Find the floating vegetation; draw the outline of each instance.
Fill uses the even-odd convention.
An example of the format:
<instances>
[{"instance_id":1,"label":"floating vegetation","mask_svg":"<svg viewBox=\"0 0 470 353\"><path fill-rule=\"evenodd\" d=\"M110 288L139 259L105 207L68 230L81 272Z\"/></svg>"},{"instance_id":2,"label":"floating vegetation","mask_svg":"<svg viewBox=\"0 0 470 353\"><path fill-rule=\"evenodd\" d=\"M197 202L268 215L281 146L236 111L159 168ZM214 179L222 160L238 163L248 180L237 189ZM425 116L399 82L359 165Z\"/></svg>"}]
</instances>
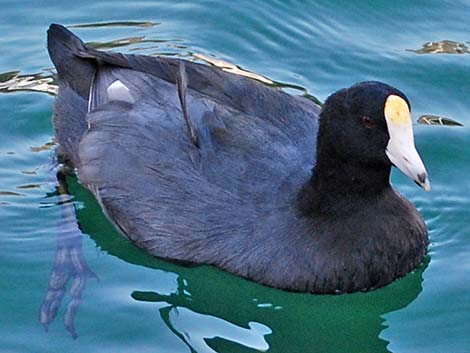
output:
<instances>
[{"instance_id":1,"label":"floating vegetation","mask_svg":"<svg viewBox=\"0 0 470 353\"><path fill-rule=\"evenodd\" d=\"M464 43L447 40L436 42L426 42L423 47L417 50L407 49L410 51L419 54L463 54L470 53L468 47Z\"/></svg>"},{"instance_id":2,"label":"floating vegetation","mask_svg":"<svg viewBox=\"0 0 470 353\"><path fill-rule=\"evenodd\" d=\"M184 54L177 52L164 52L160 51L160 52L150 54L147 56L153 56L157 57L162 56L169 57L186 58L190 57L189 58L193 57L189 54Z\"/></svg>"},{"instance_id":3,"label":"floating vegetation","mask_svg":"<svg viewBox=\"0 0 470 353\"><path fill-rule=\"evenodd\" d=\"M78 24L67 26L70 28L90 28L111 27L142 27L146 28L149 27L153 27L160 24L160 23L148 21L115 21L113 22L102 22L82 24Z\"/></svg>"},{"instance_id":4,"label":"floating vegetation","mask_svg":"<svg viewBox=\"0 0 470 353\"><path fill-rule=\"evenodd\" d=\"M0 93L8 93L18 91L31 91L47 93L53 95L57 95L58 87L52 74L43 72L29 75L22 75L20 71L12 71L10 72L0 73Z\"/></svg>"},{"instance_id":5,"label":"floating vegetation","mask_svg":"<svg viewBox=\"0 0 470 353\"><path fill-rule=\"evenodd\" d=\"M131 37L119 39L107 42L90 42L86 43L87 46L94 49L110 49L122 47L132 45L138 43L164 43L168 40L163 40L145 39L145 36L138 36L136 37Z\"/></svg>"},{"instance_id":6,"label":"floating vegetation","mask_svg":"<svg viewBox=\"0 0 470 353\"><path fill-rule=\"evenodd\" d=\"M17 189L32 189L41 188L41 184L26 184L22 185L16 186Z\"/></svg>"},{"instance_id":7,"label":"floating vegetation","mask_svg":"<svg viewBox=\"0 0 470 353\"><path fill-rule=\"evenodd\" d=\"M459 123L459 122L449 118L435 115L427 114L422 116L418 119L418 123L426 125L434 125L453 126L463 126L463 124Z\"/></svg>"},{"instance_id":8,"label":"floating vegetation","mask_svg":"<svg viewBox=\"0 0 470 353\"><path fill-rule=\"evenodd\" d=\"M49 142L48 142L41 146L37 146L39 147L32 146L30 147L30 151L35 152L47 151L52 149L55 145L56 143L53 141Z\"/></svg>"},{"instance_id":9,"label":"floating vegetation","mask_svg":"<svg viewBox=\"0 0 470 353\"><path fill-rule=\"evenodd\" d=\"M179 52L158 52L151 54L147 55L154 56L177 56L184 57L191 56L188 51L188 47L180 44L176 44L173 42L182 41L178 39L175 39L170 41L164 40L156 41L158 40L144 40L143 42L161 43L165 43L165 47L169 48L179 50ZM154 49L161 49L161 45L151 45L153 46L148 46L136 47L130 48L129 51L140 51ZM181 50L186 50L186 52L181 52Z\"/></svg>"},{"instance_id":10,"label":"floating vegetation","mask_svg":"<svg viewBox=\"0 0 470 353\"><path fill-rule=\"evenodd\" d=\"M8 81L12 79L20 74L20 71L9 71L11 72L0 73L0 83Z\"/></svg>"},{"instance_id":11,"label":"floating vegetation","mask_svg":"<svg viewBox=\"0 0 470 353\"><path fill-rule=\"evenodd\" d=\"M21 171L22 174L29 175L37 175L37 168L36 170L30 171Z\"/></svg>"},{"instance_id":12,"label":"floating vegetation","mask_svg":"<svg viewBox=\"0 0 470 353\"><path fill-rule=\"evenodd\" d=\"M0 196L25 196L25 195L20 193L9 191L0 190Z\"/></svg>"},{"instance_id":13,"label":"floating vegetation","mask_svg":"<svg viewBox=\"0 0 470 353\"><path fill-rule=\"evenodd\" d=\"M153 45L155 46L139 47L130 48L129 51L139 51L155 49L159 49L161 47L158 45Z\"/></svg>"}]
</instances>

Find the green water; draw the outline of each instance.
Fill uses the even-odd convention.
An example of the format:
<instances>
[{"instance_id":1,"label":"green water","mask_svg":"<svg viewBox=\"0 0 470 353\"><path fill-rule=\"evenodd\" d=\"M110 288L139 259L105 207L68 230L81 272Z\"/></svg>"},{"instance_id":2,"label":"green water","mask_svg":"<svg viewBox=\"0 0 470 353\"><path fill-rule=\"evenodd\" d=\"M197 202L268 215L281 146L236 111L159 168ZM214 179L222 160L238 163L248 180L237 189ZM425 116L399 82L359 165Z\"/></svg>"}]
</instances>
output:
<instances>
[{"instance_id":1,"label":"green water","mask_svg":"<svg viewBox=\"0 0 470 353\"><path fill-rule=\"evenodd\" d=\"M318 1L126 1L0 1L0 110L0 352L255 352L258 348L274 352L415 352L470 353L470 133L469 127L470 57L464 46L468 46L470 3L462 1ZM373 292L338 296L320 296L289 293L260 286L209 267L185 268L150 257L122 238L104 217L92 195L71 176L67 181L71 197L58 196L53 160L54 152L44 145L52 141L52 94L30 92L32 88L44 90L54 86L37 86L39 77L50 85L50 63L45 47L45 32L50 22L70 25L135 21L153 23L126 25L120 22L110 26L83 26L73 30L94 45L133 53L178 55L193 60L195 53L227 61L276 81L304 88L322 101L335 90L363 80L381 80L402 89L411 100L415 120L422 114L434 114L458 120L464 127L415 125L416 142L430 174L433 191L427 194L395 170L393 177L395 187L418 206L430 229L431 246L426 263L415 272L386 287ZM74 255L81 254L95 277L69 277L56 317L45 330L40 321L40 307L46 297L56 255L57 242L61 235L75 236ZM74 321L77 338L73 339L63 322L70 324L67 307L76 309ZM423 45L444 40L457 42L438 45Z\"/></svg>"}]
</instances>

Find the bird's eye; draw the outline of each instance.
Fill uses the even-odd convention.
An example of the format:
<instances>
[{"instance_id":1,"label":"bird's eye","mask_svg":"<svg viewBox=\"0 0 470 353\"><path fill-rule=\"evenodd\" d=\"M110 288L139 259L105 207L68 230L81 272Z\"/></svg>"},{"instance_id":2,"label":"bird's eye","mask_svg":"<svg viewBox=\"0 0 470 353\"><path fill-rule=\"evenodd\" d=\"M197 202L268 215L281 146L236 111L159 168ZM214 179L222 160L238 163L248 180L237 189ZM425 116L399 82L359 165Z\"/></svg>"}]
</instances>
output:
<instances>
[{"instance_id":1,"label":"bird's eye","mask_svg":"<svg viewBox=\"0 0 470 353\"><path fill-rule=\"evenodd\" d=\"M366 128L370 129L374 127L374 123L371 118L367 116L363 116L362 119L362 123Z\"/></svg>"}]
</instances>

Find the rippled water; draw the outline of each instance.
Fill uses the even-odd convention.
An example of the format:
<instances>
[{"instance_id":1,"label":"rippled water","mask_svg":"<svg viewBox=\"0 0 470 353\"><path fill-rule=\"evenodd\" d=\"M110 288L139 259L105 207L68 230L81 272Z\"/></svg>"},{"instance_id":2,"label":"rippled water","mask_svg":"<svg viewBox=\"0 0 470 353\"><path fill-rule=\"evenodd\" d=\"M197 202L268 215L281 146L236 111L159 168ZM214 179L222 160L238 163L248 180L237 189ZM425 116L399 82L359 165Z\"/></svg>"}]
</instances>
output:
<instances>
[{"instance_id":1,"label":"rippled water","mask_svg":"<svg viewBox=\"0 0 470 353\"><path fill-rule=\"evenodd\" d=\"M467 47L469 2L421 1L354 1L241 1L237 2L191 1L76 1L72 3L49 1L0 1L0 93L0 112L0 262L2 270L0 276L0 352L249 352L260 350L279 352L470 352L470 173L469 128L470 57ZM398 172L393 173L394 186L417 205L429 226L431 242L428 260L419 270L386 287L372 292L338 296L321 296L289 293L260 286L209 267L185 268L149 257L120 236L107 221L91 194L69 176L66 184L59 186L55 176L51 115L55 86L45 45L45 32L51 21L75 26L74 31L96 47L135 53L177 55L193 60L208 61L229 70L248 70L275 85L291 86L296 94L309 94L324 100L329 93L360 80L380 79L403 90L410 98L416 120L421 114L446 117L462 123L463 127L416 125L416 141L430 172L433 192L424 193ZM54 264L68 264L62 273ZM43 315L54 312L57 305L57 317Z\"/></svg>"}]
</instances>

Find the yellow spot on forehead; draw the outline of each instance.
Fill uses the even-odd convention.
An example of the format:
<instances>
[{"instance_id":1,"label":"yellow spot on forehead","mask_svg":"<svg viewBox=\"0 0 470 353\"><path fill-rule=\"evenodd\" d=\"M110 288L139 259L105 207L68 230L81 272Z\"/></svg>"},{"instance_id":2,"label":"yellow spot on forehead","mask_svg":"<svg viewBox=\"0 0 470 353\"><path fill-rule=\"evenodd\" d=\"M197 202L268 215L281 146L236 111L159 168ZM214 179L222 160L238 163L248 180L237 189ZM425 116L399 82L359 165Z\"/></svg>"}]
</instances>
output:
<instances>
[{"instance_id":1,"label":"yellow spot on forehead","mask_svg":"<svg viewBox=\"0 0 470 353\"><path fill-rule=\"evenodd\" d=\"M411 117L409 109L407 104L405 100L398 96L394 95L390 95L387 99L385 103L384 114L387 120L395 124L411 124Z\"/></svg>"}]
</instances>

